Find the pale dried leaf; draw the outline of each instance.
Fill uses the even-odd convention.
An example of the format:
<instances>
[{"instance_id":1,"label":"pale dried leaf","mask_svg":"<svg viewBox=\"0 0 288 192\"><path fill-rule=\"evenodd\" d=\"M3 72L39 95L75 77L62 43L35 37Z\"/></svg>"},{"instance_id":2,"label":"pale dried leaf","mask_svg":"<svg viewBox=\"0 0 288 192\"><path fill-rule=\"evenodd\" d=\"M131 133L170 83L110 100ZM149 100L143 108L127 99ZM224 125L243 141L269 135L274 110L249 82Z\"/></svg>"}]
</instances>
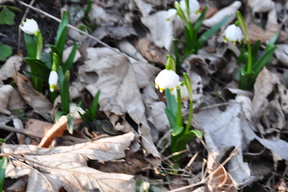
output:
<instances>
[{"instance_id":1,"label":"pale dried leaf","mask_svg":"<svg viewBox=\"0 0 288 192\"><path fill-rule=\"evenodd\" d=\"M138 60L139 61L143 62L147 62L147 61L139 52L129 41L125 40L121 40L118 44L118 46L121 52L125 53L129 56L133 58L130 59L129 57L130 62L134 62Z\"/></svg>"},{"instance_id":2,"label":"pale dried leaf","mask_svg":"<svg viewBox=\"0 0 288 192\"><path fill-rule=\"evenodd\" d=\"M254 85L254 96L252 102L252 116L254 117L258 117L262 115L262 114L266 109L268 105L268 96L273 90L276 84L280 83L279 77L278 77L276 73L273 73L268 70L264 67L260 73L258 75Z\"/></svg>"},{"instance_id":3,"label":"pale dried leaf","mask_svg":"<svg viewBox=\"0 0 288 192\"><path fill-rule=\"evenodd\" d=\"M138 130L142 139L142 143L147 151L148 153L152 153L155 157L159 155L152 141L150 130L148 123L145 116L145 109L137 82L133 68L126 56L115 54L104 57L100 59L89 60L85 62L86 63L79 68L79 79L85 86L93 96L100 88L101 92L99 102L101 110L109 114L114 113L119 115L123 115L127 112L139 127Z\"/></svg>"},{"instance_id":4,"label":"pale dried leaf","mask_svg":"<svg viewBox=\"0 0 288 192\"><path fill-rule=\"evenodd\" d=\"M73 48L73 46L71 46L67 48L63 51L62 62L64 63L66 62ZM81 56L79 51L77 50L74 58L73 63L75 63Z\"/></svg>"},{"instance_id":5,"label":"pale dried leaf","mask_svg":"<svg viewBox=\"0 0 288 192\"><path fill-rule=\"evenodd\" d=\"M231 159L227 164L227 170L231 175L234 181L238 184L251 179L250 170L247 163L243 161L242 151L249 145L250 141L254 139L255 135L250 126L243 112L241 105L234 101L231 101L228 105L218 106L213 107L202 110L198 113L195 113L194 116L193 121L195 121L197 127L203 128L204 134L205 139L207 147L210 152L208 158L208 169L214 170L213 166L224 156L232 147L238 148L238 153L234 156Z\"/></svg>"},{"instance_id":6,"label":"pale dried leaf","mask_svg":"<svg viewBox=\"0 0 288 192\"><path fill-rule=\"evenodd\" d=\"M13 90L13 87L10 85L2 85L4 86L0 86L0 113L6 114L9 115L12 113L7 109L7 107L9 100L11 94Z\"/></svg>"},{"instance_id":7,"label":"pale dried leaf","mask_svg":"<svg viewBox=\"0 0 288 192\"><path fill-rule=\"evenodd\" d=\"M140 11L143 17L149 16L150 14L153 10L153 5L150 4L142 0L134 0L135 5L136 4Z\"/></svg>"},{"instance_id":8,"label":"pale dried leaf","mask_svg":"<svg viewBox=\"0 0 288 192\"><path fill-rule=\"evenodd\" d=\"M0 68L0 79L3 80L7 80L5 79L9 78L13 77L20 68L20 67L22 64L22 57L19 55L16 55L9 57L6 61L4 65Z\"/></svg>"},{"instance_id":9,"label":"pale dried leaf","mask_svg":"<svg viewBox=\"0 0 288 192\"><path fill-rule=\"evenodd\" d=\"M176 17L176 19L172 21L168 21L166 20L167 16L167 11L161 11L149 16L141 18L142 23L150 30L151 36L151 41L161 48L165 48L169 53L172 50L173 46L173 38L181 31L183 31L183 26L182 22L180 18Z\"/></svg>"},{"instance_id":10,"label":"pale dried leaf","mask_svg":"<svg viewBox=\"0 0 288 192\"><path fill-rule=\"evenodd\" d=\"M89 191L98 189L100 191L135 191L135 182L132 175L112 173L105 173L89 167L87 165L87 159L96 160L109 161L119 159L125 157L125 151L129 146L134 137L134 133L128 133L123 135L114 137L101 139L96 141L65 147L58 147L51 149L40 148L40 147L29 145L14 145L2 144L2 152L10 156L5 175L6 177L17 178L24 176L29 176L26 191L57 191L62 187L67 191Z\"/></svg>"},{"instance_id":11,"label":"pale dried leaf","mask_svg":"<svg viewBox=\"0 0 288 192\"><path fill-rule=\"evenodd\" d=\"M153 102L149 107L149 111L148 111L153 120L155 127L158 131L160 131L165 132L169 130L170 125L168 119L164 110L166 107L165 103L160 101L158 102Z\"/></svg>"},{"instance_id":12,"label":"pale dried leaf","mask_svg":"<svg viewBox=\"0 0 288 192\"><path fill-rule=\"evenodd\" d=\"M241 7L241 3L240 1L236 1L230 5L229 6L222 9L218 11L218 12L208 19L206 19L203 21L203 25L205 25L207 27L212 27L220 22L226 16L232 14L234 14L234 18L235 18L235 14L237 10Z\"/></svg>"},{"instance_id":13,"label":"pale dried leaf","mask_svg":"<svg viewBox=\"0 0 288 192\"><path fill-rule=\"evenodd\" d=\"M288 44L281 44L276 46L278 46L278 47L275 51L276 58L282 63L280 64L282 64L287 67L288 65Z\"/></svg>"},{"instance_id":14,"label":"pale dried leaf","mask_svg":"<svg viewBox=\"0 0 288 192\"><path fill-rule=\"evenodd\" d=\"M52 109L52 105L48 99L46 98L40 93L35 90L34 89L26 76L21 74L17 72L13 77L13 79L16 83L19 91L26 103L32 107L35 111L36 112L43 116L44 118L49 120L50 118L48 112Z\"/></svg>"},{"instance_id":15,"label":"pale dried leaf","mask_svg":"<svg viewBox=\"0 0 288 192\"><path fill-rule=\"evenodd\" d=\"M252 8L253 12L260 12L258 13L268 12L272 9L274 9L275 3L271 0L249 0L248 3L251 8Z\"/></svg>"},{"instance_id":16,"label":"pale dried leaf","mask_svg":"<svg viewBox=\"0 0 288 192\"><path fill-rule=\"evenodd\" d=\"M148 87L146 86L151 85L151 82L153 82L155 77L160 71L160 69L150 64L141 62L135 62L131 64L135 73L135 75L137 82L138 87L141 88Z\"/></svg>"},{"instance_id":17,"label":"pale dried leaf","mask_svg":"<svg viewBox=\"0 0 288 192\"><path fill-rule=\"evenodd\" d=\"M8 109L11 110L17 110L21 109L24 110L27 104L26 104L24 100L20 94L19 90L17 89L13 89L12 93L11 93L8 105Z\"/></svg>"}]
</instances>

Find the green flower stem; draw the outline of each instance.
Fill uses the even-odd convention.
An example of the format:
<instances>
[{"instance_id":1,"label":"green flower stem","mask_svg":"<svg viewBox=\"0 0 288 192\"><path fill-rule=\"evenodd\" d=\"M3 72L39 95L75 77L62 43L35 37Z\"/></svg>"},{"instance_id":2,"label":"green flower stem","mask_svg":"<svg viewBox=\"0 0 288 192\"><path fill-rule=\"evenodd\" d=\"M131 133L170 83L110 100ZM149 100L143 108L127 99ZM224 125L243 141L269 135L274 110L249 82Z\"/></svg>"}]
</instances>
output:
<instances>
[{"instance_id":1,"label":"green flower stem","mask_svg":"<svg viewBox=\"0 0 288 192\"><path fill-rule=\"evenodd\" d=\"M185 133L188 133L190 129L191 124L193 116L193 111L194 113L193 106L193 100L190 98L189 110L188 121L186 125Z\"/></svg>"},{"instance_id":2,"label":"green flower stem","mask_svg":"<svg viewBox=\"0 0 288 192\"><path fill-rule=\"evenodd\" d=\"M246 71L247 69L247 73L249 76L252 72L252 51L250 43L250 41L249 37L247 38L246 38L248 53L248 59L247 68ZM248 42L247 40L248 38Z\"/></svg>"},{"instance_id":3,"label":"green flower stem","mask_svg":"<svg viewBox=\"0 0 288 192\"><path fill-rule=\"evenodd\" d=\"M182 127L182 107L181 94L180 87L178 88L177 86L176 90L177 88L177 102L178 106L177 111L177 119L176 124L177 126Z\"/></svg>"},{"instance_id":4,"label":"green flower stem","mask_svg":"<svg viewBox=\"0 0 288 192\"><path fill-rule=\"evenodd\" d=\"M244 19L241 13L242 12L237 11L237 18L242 29L244 34L247 45L248 53L248 61L246 69L246 71L248 75L252 73L252 51L250 43L250 39L248 33L247 27Z\"/></svg>"},{"instance_id":5,"label":"green flower stem","mask_svg":"<svg viewBox=\"0 0 288 192\"><path fill-rule=\"evenodd\" d=\"M40 59L39 60L41 59L41 55L43 46L43 37L41 32L40 29L37 33L36 38L37 36L37 48L36 59Z\"/></svg>"}]
</instances>

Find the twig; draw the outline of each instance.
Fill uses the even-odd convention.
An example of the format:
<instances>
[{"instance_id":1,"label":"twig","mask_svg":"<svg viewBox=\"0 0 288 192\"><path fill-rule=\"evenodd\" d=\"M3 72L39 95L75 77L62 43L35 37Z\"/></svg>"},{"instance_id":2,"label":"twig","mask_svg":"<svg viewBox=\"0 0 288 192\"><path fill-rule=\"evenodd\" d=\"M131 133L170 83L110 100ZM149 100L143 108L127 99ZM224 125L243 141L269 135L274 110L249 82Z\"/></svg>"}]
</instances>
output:
<instances>
[{"instance_id":1,"label":"twig","mask_svg":"<svg viewBox=\"0 0 288 192\"><path fill-rule=\"evenodd\" d=\"M34 133L30 131L22 129L16 129L12 127L6 125L0 124L0 129L3 130L11 132L14 132L25 135L32 137L41 138L44 137L36 133Z\"/></svg>"},{"instance_id":2,"label":"twig","mask_svg":"<svg viewBox=\"0 0 288 192\"><path fill-rule=\"evenodd\" d=\"M73 26L69 24L67 26L71 29L75 30L80 33L83 34L84 34L90 38L96 41L100 44L119 54L123 54L120 51L116 50L112 47L98 39L91 35ZM25 3L20 0L18 0L18 4L19 2L20 4L25 6L35 11L39 12L44 15L60 23L61 21L62 20L46 12L32 6Z\"/></svg>"}]
</instances>

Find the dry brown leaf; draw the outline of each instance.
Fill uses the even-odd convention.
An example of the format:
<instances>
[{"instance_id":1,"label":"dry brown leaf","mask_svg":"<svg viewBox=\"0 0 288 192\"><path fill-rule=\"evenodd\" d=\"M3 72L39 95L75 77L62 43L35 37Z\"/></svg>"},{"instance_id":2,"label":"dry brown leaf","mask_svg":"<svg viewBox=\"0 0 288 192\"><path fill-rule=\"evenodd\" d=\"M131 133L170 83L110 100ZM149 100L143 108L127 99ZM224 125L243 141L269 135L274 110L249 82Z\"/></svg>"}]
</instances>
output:
<instances>
[{"instance_id":1,"label":"dry brown leaf","mask_svg":"<svg viewBox=\"0 0 288 192\"><path fill-rule=\"evenodd\" d=\"M8 105L8 109L11 110L17 110L21 109L24 110L27 105L26 103L20 94L19 90L17 89L13 89L12 93L11 93Z\"/></svg>"},{"instance_id":2,"label":"dry brown leaf","mask_svg":"<svg viewBox=\"0 0 288 192\"><path fill-rule=\"evenodd\" d=\"M111 161L125 157L125 152L134 138L134 133L128 133L124 135L101 139L96 141L79 144L71 146L57 147L50 149L43 148L31 145L13 145L3 144L1 148L3 153L7 154L9 157L9 163L6 169L5 176L15 179L24 176L28 176L28 181L26 191L59 191L59 189L63 187L65 191L89 191L98 190L102 192L111 191L120 192L135 191L135 182L132 175L113 173L107 173L96 170L87 166L87 160Z\"/></svg>"},{"instance_id":3,"label":"dry brown leaf","mask_svg":"<svg viewBox=\"0 0 288 192\"><path fill-rule=\"evenodd\" d=\"M214 170L213 174L210 174L209 177L208 184L207 184L210 191L217 192L225 191L228 192L235 192L237 191L233 183L232 179L230 175L226 170L221 164L217 163Z\"/></svg>"},{"instance_id":4,"label":"dry brown leaf","mask_svg":"<svg viewBox=\"0 0 288 192\"><path fill-rule=\"evenodd\" d=\"M287 67L288 65L288 44L281 44L276 46L278 46L278 47L275 51L275 55L279 62L285 66Z\"/></svg>"},{"instance_id":5,"label":"dry brown leaf","mask_svg":"<svg viewBox=\"0 0 288 192\"><path fill-rule=\"evenodd\" d=\"M9 100L11 94L13 90L13 87L10 85L4 85L0 87L0 113L6 114L9 115L12 113L7 109L7 107Z\"/></svg>"},{"instance_id":6,"label":"dry brown leaf","mask_svg":"<svg viewBox=\"0 0 288 192\"><path fill-rule=\"evenodd\" d=\"M49 112L52 108L52 105L48 99L44 97L41 93L38 92L34 89L26 76L21 74L17 72L13 77L13 79L16 83L19 91L26 103L32 107L35 111L36 112L43 116L46 119L50 120Z\"/></svg>"},{"instance_id":7,"label":"dry brown leaf","mask_svg":"<svg viewBox=\"0 0 288 192\"><path fill-rule=\"evenodd\" d=\"M135 42L135 45L136 47L139 51L148 61L153 62L160 64L165 65L166 61L166 55L169 53L163 49L162 49L156 45L154 43L147 40L143 38Z\"/></svg>"},{"instance_id":8,"label":"dry brown leaf","mask_svg":"<svg viewBox=\"0 0 288 192\"><path fill-rule=\"evenodd\" d=\"M16 55L9 57L6 61L4 65L1 67L0 72L0 79L2 80L6 80L8 78L13 77L20 68L20 67L22 64L22 59L21 55Z\"/></svg>"},{"instance_id":9,"label":"dry brown leaf","mask_svg":"<svg viewBox=\"0 0 288 192\"><path fill-rule=\"evenodd\" d=\"M26 120L25 129L34 133L35 133L43 138L45 132L53 126L53 124L48 122L43 121L35 119L29 119L27 122ZM39 144L39 140L37 140L37 141L33 139L31 144L30 142L29 144L37 145Z\"/></svg>"},{"instance_id":10,"label":"dry brown leaf","mask_svg":"<svg viewBox=\"0 0 288 192\"><path fill-rule=\"evenodd\" d=\"M49 146L55 137L59 137L63 135L63 133L67 128L67 120L68 122L67 116L61 116L59 120L46 132L44 136L41 140L40 144L37 146L41 147L45 147L45 148L49 147Z\"/></svg>"},{"instance_id":11,"label":"dry brown leaf","mask_svg":"<svg viewBox=\"0 0 288 192\"><path fill-rule=\"evenodd\" d=\"M274 34L280 31L280 25L276 25L272 26L266 30L263 29L254 24L248 23L247 26L249 37L252 44L256 42L257 40L261 40L262 43L266 43L269 39L271 39Z\"/></svg>"}]
</instances>

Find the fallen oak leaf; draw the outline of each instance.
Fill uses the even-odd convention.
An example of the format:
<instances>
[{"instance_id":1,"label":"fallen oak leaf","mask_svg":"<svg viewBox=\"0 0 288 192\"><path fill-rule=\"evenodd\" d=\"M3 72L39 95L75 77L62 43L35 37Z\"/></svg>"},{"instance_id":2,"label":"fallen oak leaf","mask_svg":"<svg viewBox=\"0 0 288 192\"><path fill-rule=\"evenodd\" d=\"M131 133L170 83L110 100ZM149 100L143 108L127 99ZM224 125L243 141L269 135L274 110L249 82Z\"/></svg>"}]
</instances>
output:
<instances>
[{"instance_id":1,"label":"fallen oak leaf","mask_svg":"<svg viewBox=\"0 0 288 192\"><path fill-rule=\"evenodd\" d=\"M125 157L125 151L130 145L134 138L134 134L131 132L126 134L108 138L100 139L96 141L69 146L57 147L50 149L43 148L31 145L15 145L3 144L1 148L2 152L6 154L9 158L9 162L5 174L6 177L10 177L14 179L24 176L29 176L26 191L59 191L59 189L63 187L66 191L89 191L97 189L100 191L135 191L135 182L132 175L113 173L107 173L96 170L87 166L87 160L111 161Z\"/></svg>"}]
</instances>

